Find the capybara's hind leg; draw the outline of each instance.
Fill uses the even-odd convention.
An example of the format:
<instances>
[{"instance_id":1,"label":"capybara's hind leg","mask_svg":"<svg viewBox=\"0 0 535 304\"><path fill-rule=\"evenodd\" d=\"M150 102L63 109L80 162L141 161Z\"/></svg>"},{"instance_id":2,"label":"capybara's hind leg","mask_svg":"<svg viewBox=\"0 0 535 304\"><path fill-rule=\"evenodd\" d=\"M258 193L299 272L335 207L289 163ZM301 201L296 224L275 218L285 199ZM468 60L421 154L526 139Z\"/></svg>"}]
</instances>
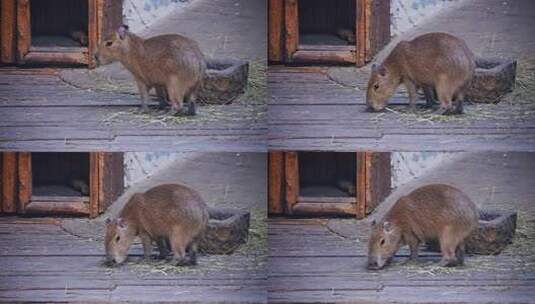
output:
<instances>
[{"instance_id":1,"label":"capybara's hind leg","mask_svg":"<svg viewBox=\"0 0 535 304\"><path fill-rule=\"evenodd\" d=\"M175 229L171 235L170 239L171 247L173 254L172 264L176 265L177 266L183 266L188 265L188 262L186 258L186 248L187 246L185 241L180 230L179 229Z\"/></svg>"},{"instance_id":2,"label":"capybara's hind leg","mask_svg":"<svg viewBox=\"0 0 535 304\"><path fill-rule=\"evenodd\" d=\"M459 265L464 265L464 260L465 246L464 242L463 242L459 244L456 249L455 254Z\"/></svg>"},{"instance_id":3,"label":"capybara's hind leg","mask_svg":"<svg viewBox=\"0 0 535 304\"><path fill-rule=\"evenodd\" d=\"M169 100L165 86L157 85L156 88L156 93L159 98L159 107L162 109L166 108L168 104Z\"/></svg>"},{"instance_id":4,"label":"capybara's hind leg","mask_svg":"<svg viewBox=\"0 0 535 304\"><path fill-rule=\"evenodd\" d=\"M197 263L197 257L198 245L196 241L194 241L188 246L187 251L187 256L189 261L188 261L190 265L196 265Z\"/></svg>"},{"instance_id":5,"label":"capybara's hind leg","mask_svg":"<svg viewBox=\"0 0 535 304\"><path fill-rule=\"evenodd\" d=\"M167 239L161 238L157 240L157 244L159 252L159 258L161 259L165 259L169 254L169 248Z\"/></svg>"},{"instance_id":6,"label":"capybara's hind leg","mask_svg":"<svg viewBox=\"0 0 535 304\"><path fill-rule=\"evenodd\" d=\"M182 112L185 91L183 87L176 77L170 77L167 87L167 91L172 108L171 113L172 115L176 115Z\"/></svg>"},{"instance_id":7,"label":"capybara's hind leg","mask_svg":"<svg viewBox=\"0 0 535 304\"><path fill-rule=\"evenodd\" d=\"M426 101L426 106L427 108L431 108L436 104L435 100L436 101L435 91L433 87L428 86L424 85L422 88Z\"/></svg>"},{"instance_id":8,"label":"capybara's hind leg","mask_svg":"<svg viewBox=\"0 0 535 304\"><path fill-rule=\"evenodd\" d=\"M187 95L186 95L185 99L188 103L188 108L187 115L193 116L197 114L196 93L191 93Z\"/></svg>"},{"instance_id":9,"label":"capybara's hind leg","mask_svg":"<svg viewBox=\"0 0 535 304\"><path fill-rule=\"evenodd\" d=\"M444 229L440 236L440 246L442 255L442 259L439 265L446 267L452 267L457 265L458 263L456 255L456 250L459 244L455 232L449 226L444 228Z\"/></svg>"}]
</instances>

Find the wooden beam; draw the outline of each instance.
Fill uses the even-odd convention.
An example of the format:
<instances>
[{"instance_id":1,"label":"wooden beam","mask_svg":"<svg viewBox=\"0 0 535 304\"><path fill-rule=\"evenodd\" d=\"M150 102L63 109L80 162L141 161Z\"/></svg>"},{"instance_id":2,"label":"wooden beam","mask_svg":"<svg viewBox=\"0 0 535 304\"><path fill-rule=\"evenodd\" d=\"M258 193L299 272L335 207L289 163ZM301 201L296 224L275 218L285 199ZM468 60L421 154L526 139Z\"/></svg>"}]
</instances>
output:
<instances>
[{"instance_id":1,"label":"wooden beam","mask_svg":"<svg viewBox=\"0 0 535 304\"><path fill-rule=\"evenodd\" d=\"M88 0L88 54L86 58L86 63L90 69L96 67L96 62L94 58L98 45L98 41L99 25L99 20L101 21L102 15L99 19L99 3L102 9L102 1L94 0Z\"/></svg>"},{"instance_id":2,"label":"wooden beam","mask_svg":"<svg viewBox=\"0 0 535 304\"><path fill-rule=\"evenodd\" d=\"M298 152L285 152L285 182L286 180L285 188L286 196L287 212L291 214L293 213L293 207L297 202L300 190L299 189L299 173Z\"/></svg>"},{"instance_id":3,"label":"wooden beam","mask_svg":"<svg viewBox=\"0 0 535 304\"><path fill-rule=\"evenodd\" d=\"M309 215L316 215L320 214L323 216L327 216L332 215L336 216L345 215L354 215L355 207L354 203L335 203L299 202L292 206L292 214Z\"/></svg>"},{"instance_id":4,"label":"wooden beam","mask_svg":"<svg viewBox=\"0 0 535 304\"><path fill-rule=\"evenodd\" d=\"M40 201L32 199L31 203L26 206L25 214L51 215L55 215L60 214L64 215L79 216L89 215L89 204L73 200L74 201Z\"/></svg>"},{"instance_id":5,"label":"wooden beam","mask_svg":"<svg viewBox=\"0 0 535 304\"><path fill-rule=\"evenodd\" d=\"M35 63L58 64L66 64L83 65L88 64L89 60L88 52L26 52L23 59L25 63Z\"/></svg>"},{"instance_id":6,"label":"wooden beam","mask_svg":"<svg viewBox=\"0 0 535 304\"><path fill-rule=\"evenodd\" d=\"M20 63L24 63L24 58L29 51L31 43L31 32L30 9L30 0L17 0L17 7L16 11L17 15L17 61Z\"/></svg>"},{"instance_id":7,"label":"wooden beam","mask_svg":"<svg viewBox=\"0 0 535 304\"><path fill-rule=\"evenodd\" d=\"M19 152L18 155L18 187L19 185L18 194L19 212L24 213L26 209L26 206L30 203L32 196L32 171L31 152Z\"/></svg>"},{"instance_id":8,"label":"wooden beam","mask_svg":"<svg viewBox=\"0 0 535 304\"><path fill-rule=\"evenodd\" d=\"M99 197L100 193L99 188L100 190L100 185L99 181L101 180L99 174L99 159L101 158L100 153L96 152L90 152L90 179L89 184L90 192L89 215L92 218L98 216Z\"/></svg>"},{"instance_id":9,"label":"wooden beam","mask_svg":"<svg viewBox=\"0 0 535 304\"><path fill-rule=\"evenodd\" d=\"M318 203L327 204L355 204L357 200L356 199L355 197L351 197L347 196L345 197L339 196L341 197L336 197L328 196L330 197L322 196L299 196L297 200L299 204L300 203L311 203L311 204L315 203L320 204ZM352 211L351 213L353 214L356 212Z\"/></svg>"},{"instance_id":10,"label":"wooden beam","mask_svg":"<svg viewBox=\"0 0 535 304\"><path fill-rule=\"evenodd\" d=\"M268 212L271 214L281 214L285 212L283 195L284 191L283 185L284 183L284 152L272 151L268 155Z\"/></svg>"},{"instance_id":11,"label":"wooden beam","mask_svg":"<svg viewBox=\"0 0 535 304\"><path fill-rule=\"evenodd\" d=\"M357 152L357 168L356 189L357 201L355 211L356 209L356 217L360 219L364 218L366 215L366 182L367 178L366 165L366 156L365 152Z\"/></svg>"},{"instance_id":12,"label":"wooden beam","mask_svg":"<svg viewBox=\"0 0 535 304\"><path fill-rule=\"evenodd\" d=\"M2 152L2 163L3 167L2 174L2 211L5 213L13 213L17 212L17 153L13 152Z\"/></svg>"},{"instance_id":13,"label":"wooden beam","mask_svg":"<svg viewBox=\"0 0 535 304\"><path fill-rule=\"evenodd\" d=\"M292 62L320 63L345 63L356 64L356 59L355 52L351 51L336 51L304 50L299 50L293 53Z\"/></svg>"},{"instance_id":14,"label":"wooden beam","mask_svg":"<svg viewBox=\"0 0 535 304\"><path fill-rule=\"evenodd\" d=\"M299 27L298 20L299 22L298 9L298 0L285 0L285 5L284 9L285 17L285 55L287 60L291 62L294 52L297 50L299 42Z\"/></svg>"},{"instance_id":15,"label":"wooden beam","mask_svg":"<svg viewBox=\"0 0 535 304\"><path fill-rule=\"evenodd\" d=\"M274 62L279 62L283 60L283 50L282 45L283 41L284 7L284 0L269 0L268 3L268 60Z\"/></svg>"},{"instance_id":16,"label":"wooden beam","mask_svg":"<svg viewBox=\"0 0 535 304\"><path fill-rule=\"evenodd\" d=\"M16 26L16 5L15 0L1 0L0 5L0 62L5 63L15 63L15 50L16 38L15 34Z\"/></svg>"}]
</instances>

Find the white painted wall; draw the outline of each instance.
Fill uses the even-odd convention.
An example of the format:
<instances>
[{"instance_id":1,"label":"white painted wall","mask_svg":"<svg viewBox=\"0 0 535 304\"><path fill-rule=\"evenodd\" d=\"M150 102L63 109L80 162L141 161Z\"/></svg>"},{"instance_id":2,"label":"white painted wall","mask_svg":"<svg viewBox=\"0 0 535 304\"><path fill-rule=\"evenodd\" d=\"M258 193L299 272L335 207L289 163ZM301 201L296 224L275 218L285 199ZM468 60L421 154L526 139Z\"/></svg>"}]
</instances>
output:
<instances>
[{"instance_id":1,"label":"white painted wall","mask_svg":"<svg viewBox=\"0 0 535 304\"><path fill-rule=\"evenodd\" d=\"M394 37L404 32L429 19L438 13L457 4L463 0L391 0L391 32Z\"/></svg>"},{"instance_id":2,"label":"white painted wall","mask_svg":"<svg viewBox=\"0 0 535 304\"><path fill-rule=\"evenodd\" d=\"M393 152L391 155L392 179L392 187L396 188L413 180L420 177L453 159L458 154L449 152Z\"/></svg>"},{"instance_id":3,"label":"white painted wall","mask_svg":"<svg viewBox=\"0 0 535 304\"><path fill-rule=\"evenodd\" d=\"M146 29L156 21L170 14L177 8L182 7L195 0L124 0L123 5L123 22L128 25L133 32L140 32Z\"/></svg>"},{"instance_id":4,"label":"white painted wall","mask_svg":"<svg viewBox=\"0 0 535 304\"><path fill-rule=\"evenodd\" d=\"M124 165L125 171L124 177L125 187L129 188L134 184L150 177L166 167L183 156L182 153L172 152L126 152L124 155Z\"/></svg>"}]
</instances>

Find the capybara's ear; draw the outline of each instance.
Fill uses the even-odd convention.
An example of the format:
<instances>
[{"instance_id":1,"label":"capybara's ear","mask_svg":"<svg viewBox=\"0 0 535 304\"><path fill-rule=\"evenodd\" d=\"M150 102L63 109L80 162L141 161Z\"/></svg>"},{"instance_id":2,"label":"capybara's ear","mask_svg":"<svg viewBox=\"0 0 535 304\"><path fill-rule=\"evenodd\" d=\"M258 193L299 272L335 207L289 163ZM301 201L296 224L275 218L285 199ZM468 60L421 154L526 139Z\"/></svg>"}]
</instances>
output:
<instances>
[{"instance_id":1,"label":"capybara's ear","mask_svg":"<svg viewBox=\"0 0 535 304\"><path fill-rule=\"evenodd\" d=\"M374 218L371 223L371 225L372 227L376 225L376 221Z\"/></svg>"},{"instance_id":2,"label":"capybara's ear","mask_svg":"<svg viewBox=\"0 0 535 304\"><path fill-rule=\"evenodd\" d=\"M375 63L373 63L371 67L371 68L372 71L376 71L377 69L377 64Z\"/></svg>"},{"instance_id":3,"label":"capybara's ear","mask_svg":"<svg viewBox=\"0 0 535 304\"><path fill-rule=\"evenodd\" d=\"M376 68L380 76L384 76L382 77L386 76L387 72L386 68L385 67L381 65L380 67Z\"/></svg>"},{"instance_id":4,"label":"capybara's ear","mask_svg":"<svg viewBox=\"0 0 535 304\"><path fill-rule=\"evenodd\" d=\"M117 31L118 34L120 39L122 40L126 37L126 33L128 32L129 27L126 25L121 25Z\"/></svg>"},{"instance_id":5,"label":"capybara's ear","mask_svg":"<svg viewBox=\"0 0 535 304\"><path fill-rule=\"evenodd\" d=\"M127 225L126 220L125 222L123 218L118 218L117 220L117 224L119 228L124 229L128 228L127 227Z\"/></svg>"},{"instance_id":6,"label":"capybara's ear","mask_svg":"<svg viewBox=\"0 0 535 304\"><path fill-rule=\"evenodd\" d=\"M383 225L383 228L386 233L390 233L392 230L392 226L390 222L386 221L385 221Z\"/></svg>"},{"instance_id":7,"label":"capybara's ear","mask_svg":"<svg viewBox=\"0 0 535 304\"><path fill-rule=\"evenodd\" d=\"M106 226L107 225L111 224L112 220L109 218L108 217L105 221Z\"/></svg>"}]
</instances>

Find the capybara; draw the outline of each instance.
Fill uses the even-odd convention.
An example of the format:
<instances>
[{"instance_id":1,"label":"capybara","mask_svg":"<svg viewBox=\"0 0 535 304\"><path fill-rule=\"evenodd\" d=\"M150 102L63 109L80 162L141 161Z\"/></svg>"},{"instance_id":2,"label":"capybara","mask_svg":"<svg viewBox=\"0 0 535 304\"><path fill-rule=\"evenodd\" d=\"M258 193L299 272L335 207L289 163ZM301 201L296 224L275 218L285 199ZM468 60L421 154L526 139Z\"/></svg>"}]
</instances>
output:
<instances>
[{"instance_id":1,"label":"capybara","mask_svg":"<svg viewBox=\"0 0 535 304\"><path fill-rule=\"evenodd\" d=\"M111 62L118 61L133 74L141 96L141 105L143 112L148 110L146 103L149 97L150 89L155 88L160 99L170 101L172 108L172 114L180 113L194 115L196 94L201 87L206 68L205 58L196 42L186 37L176 34L166 34L144 39L129 31L127 26L123 25L100 45L99 49L95 56L99 64L106 64ZM183 101L188 102L188 111L183 111Z\"/></svg>"},{"instance_id":2,"label":"capybara","mask_svg":"<svg viewBox=\"0 0 535 304\"><path fill-rule=\"evenodd\" d=\"M387 213L379 223L372 223L372 230L368 245L368 269L380 269L389 263L394 255L402 245L408 245L410 249L410 259L417 259L419 243L429 240L438 240L440 245L442 255L441 266L456 266L464 263L464 240L478 225L478 214L477 207L466 194L451 186L440 184L431 184L418 188L407 195L401 197Z\"/></svg>"},{"instance_id":3,"label":"capybara","mask_svg":"<svg viewBox=\"0 0 535 304\"><path fill-rule=\"evenodd\" d=\"M71 180L71 185L73 189L78 191L83 195L89 195L90 193L89 186L87 182L81 179L80 179L74 178L76 179Z\"/></svg>"},{"instance_id":4,"label":"capybara","mask_svg":"<svg viewBox=\"0 0 535 304\"><path fill-rule=\"evenodd\" d=\"M74 29L70 29L69 31L69 35L73 40L78 42L81 46L87 46L88 44L88 37L86 32L82 30Z\"/></svg>"},{"instance_id":5,"label":"capybara","mask_svg":"<svg viewBox=\"0 0 535 304\"><path fill-rule=\"evenodd\" d=\"M202 236L208 224L209 216L207 206L199 194L195 191L185 186L176 184L164 184L152 188L143 193L135 193L126 204L117 218L107 220L105 243L107 262L120 264L126 261L128 250L135 238L139 237L143 245L145 258L150 258L152 250L152 241L156 242L161 258L168 257L168 242L173 254L173 265L192 265L196 264L197 243Z\"/></svg>"},{"instance_id":6,"label":"capybara","mask_svg":"<svg viewBox=\"0 0 535 304\"><path fill-rule=\"evenodd\" d=\"M429 106L435 91L441 107L437 110L437 114L449 114L462 113L465 90L469 87L475 71L475 57L463 40L447 33L428 33L417 37L410 41L400 41L380 65L372 65L372 72L368 84L366 102L370 110L381 111L387 106L388 100L395 92L398 86L403 83L407 87L411 109L415 109L416 95L418 89L423 88ZM455 108L452 102L456 103Z\"/></svg>"}]
</instances>

